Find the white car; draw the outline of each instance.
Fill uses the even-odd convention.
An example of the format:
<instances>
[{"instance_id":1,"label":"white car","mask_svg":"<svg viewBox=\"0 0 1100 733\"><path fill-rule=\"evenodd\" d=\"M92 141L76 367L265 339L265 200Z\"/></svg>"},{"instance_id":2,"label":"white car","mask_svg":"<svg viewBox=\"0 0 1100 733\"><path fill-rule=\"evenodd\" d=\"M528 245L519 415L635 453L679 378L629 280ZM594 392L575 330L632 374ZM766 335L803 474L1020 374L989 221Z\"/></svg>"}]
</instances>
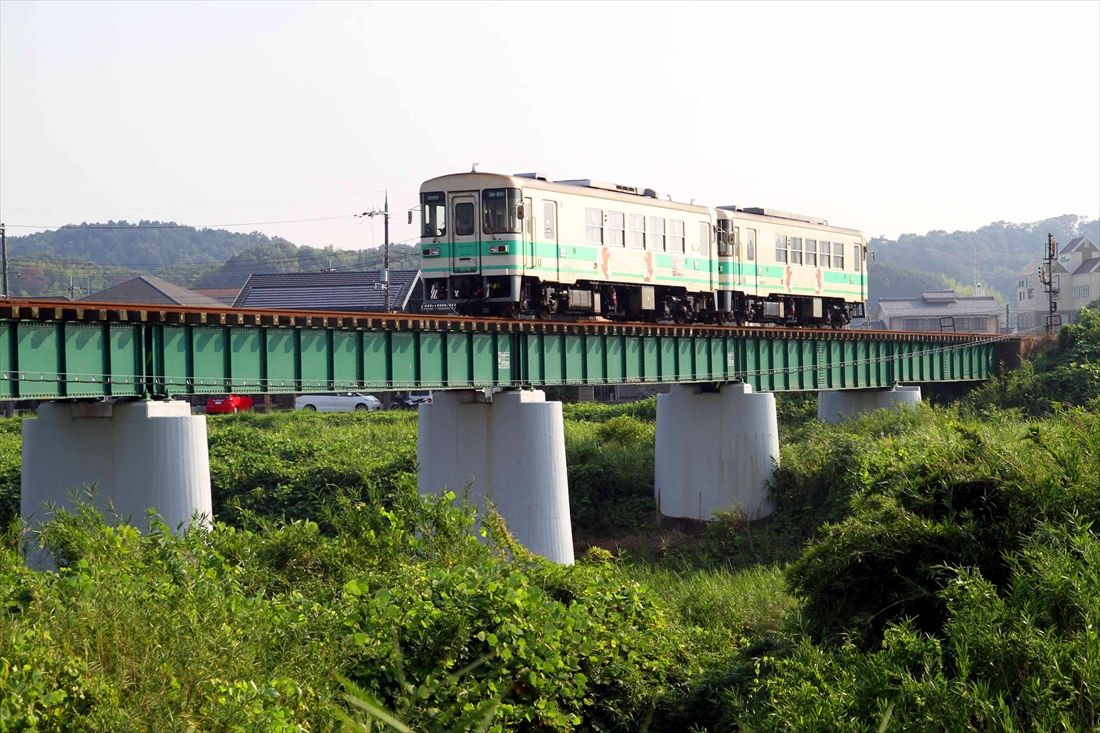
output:
<instances>
[{"instance_id":1,"label":"white car","mask_svg":"<svg viewBox=\"0 0 1100 733\"><path fill-rule=\"evenodd\" d=\"M377 397L349 392L327 394L308 394L298 396L295 400L295 410L330 412L342 412L366 410L373 411L380 409L382 403Z\"/></svg>"}]
</instances>

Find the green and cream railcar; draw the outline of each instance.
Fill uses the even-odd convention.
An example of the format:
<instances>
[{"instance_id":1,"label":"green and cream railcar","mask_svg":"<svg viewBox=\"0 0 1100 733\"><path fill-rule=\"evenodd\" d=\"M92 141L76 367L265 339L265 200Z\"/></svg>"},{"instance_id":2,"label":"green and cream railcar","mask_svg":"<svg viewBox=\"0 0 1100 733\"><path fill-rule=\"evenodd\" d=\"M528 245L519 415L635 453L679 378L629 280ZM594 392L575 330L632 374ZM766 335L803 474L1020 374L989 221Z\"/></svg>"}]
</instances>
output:
<instances>
[{"instance_id":1,"label":"green and cream railcar","mask_svg":"<svg viewBox=\"0 0 1100 733\"><path fill-rule=\"evenodd\" d=\"M721 313L730 312L738 322L773 322L806 325L829 324L838 326L848 323L853 317L862 316L867 287L865 238L860 231L829 225L823 220L764 209L726 206L717 209L719 276L718 308Z\"/></svg>"},{"instance_id":2,"label":"green and cream railcar","mask_svg":"<svg viewBox=\"0 0 1100 733\"><path fill-rule=\"evenodd\" d=\"M486 173L444 175L421 185L422 263L425 309L494 314L534 313L544 317L560 313L651 320L725 320L804 323L846 322L855 302L845 303L845 295L825 288L811 289L828 281L808 270L781 267L762 249L764 237L790 236L801 242L817 227L810 221L781 220L757 210L715 209L660 200L653 191L583 180L551 182L536 174L510 176ZM822 241L815 233L809 241Z\"/></svg>"}]
</instances>

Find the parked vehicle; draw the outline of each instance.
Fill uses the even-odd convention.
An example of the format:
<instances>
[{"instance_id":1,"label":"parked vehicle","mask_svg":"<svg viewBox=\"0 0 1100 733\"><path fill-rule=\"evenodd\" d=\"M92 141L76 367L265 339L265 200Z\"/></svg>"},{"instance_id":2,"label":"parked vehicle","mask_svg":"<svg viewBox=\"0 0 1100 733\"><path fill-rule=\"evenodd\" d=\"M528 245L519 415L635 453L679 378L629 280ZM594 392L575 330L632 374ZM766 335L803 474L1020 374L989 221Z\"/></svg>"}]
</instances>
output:
<instances>
[{"instance_id":1,"label":"parked vehicle","mask_svg":"<svg viewBox=\"0 0 1100 733\"><path fill-rule=\"evenodd\" d=\"M366 410L373 411L380 409L382 403L376 396L350 392L328 394L308 394L298 396L295 400L295 410L330 412L342 412Z\"/></svg>"},{"instance_id":2,"label":"parked vehicle","mask_svg":"<svg viewBox=\"0 0 1100 733\"><path fill-rule=\"evenodd\" d=\"M229 414L253 410L254 400L250 396L230 395L215 397L210 397L207 402L206 409L207 414Z\"/></svg>"},{"instance_id":3,"label":"parked vehicle","mask_svg":"<svg viewBox=\"0 0 1100 733\"><path fill-rule=\"evenodd\" d=\"M413 409L417 408L421 404L432 404L432 394L429 390L428 392L413 392L403 396L397 400L397 404L402 407Z\"/></svg>"}]
</instances>

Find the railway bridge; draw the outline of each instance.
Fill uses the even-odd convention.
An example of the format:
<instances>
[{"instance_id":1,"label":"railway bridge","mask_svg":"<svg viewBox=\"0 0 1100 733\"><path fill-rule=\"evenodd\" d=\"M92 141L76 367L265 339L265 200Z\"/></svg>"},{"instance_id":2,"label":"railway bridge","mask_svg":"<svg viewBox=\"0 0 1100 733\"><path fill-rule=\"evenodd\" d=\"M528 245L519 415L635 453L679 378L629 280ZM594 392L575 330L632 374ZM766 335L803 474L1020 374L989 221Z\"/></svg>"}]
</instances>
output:
<instances>
[{"instance_id":1,"label":"railway bridge","mask_svg":"<svg viewBox=\"0 0 1100 733\"><path fill-rule=\"evenodd\" d=\"M491 498L522 543L554 561L573 561L561 405L545 399L544 387L673 383L672 393L658 397L655 491L658 508L666 516L707 519L717 510L739 505L753 518L771 512L765 485L779 454L774 391L818 391L820 417L828 420L878 407L920 401L920 383L986 380L1019 353L1019 340L989 335L487 319L451 316L85 304L66 301L0 300L0 401L41 400L37 418L23 422L22 514L32 523L41 519L44 501L64 505L81 486L96 482L100 501L111 501L119 515L141 517L153 506L170 526L181 526L211 511L205 417L192 415L180 395L233 393L258 394L435 389L434 403L420 407L418 449L422 492L470 486L473 499Z\"/></svg>"}]
</instances>

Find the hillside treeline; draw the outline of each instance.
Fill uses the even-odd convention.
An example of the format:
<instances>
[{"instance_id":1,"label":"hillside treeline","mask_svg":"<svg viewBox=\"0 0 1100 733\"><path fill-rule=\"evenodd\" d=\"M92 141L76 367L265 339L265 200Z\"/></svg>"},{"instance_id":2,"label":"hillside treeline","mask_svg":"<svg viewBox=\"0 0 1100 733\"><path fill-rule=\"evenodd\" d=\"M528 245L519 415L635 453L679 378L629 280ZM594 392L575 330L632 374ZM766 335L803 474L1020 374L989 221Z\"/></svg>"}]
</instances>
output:
<instances>
[{"instance_id":1,"label":"hillside treeline","mask_svg":"<svg viewBox=\"0 0 1100 733\"><path fill-rule=\"evenodd\" d=\"M340 270L378 269L382 260L381 249L345 250L299 246L284 239L256 232L245 234L216 229L198 229L166 222L144 221L133 223L112 221L101 224L82 224L19 237L9 237L9 284L13 296L73 295L80 297L143 274L155 275L188 287L239 287L252 273L309 272L329 269ZM404 267L415 261L415 247L394 244L391 253L392 266Z\"/></svg>"}]
</instances>

